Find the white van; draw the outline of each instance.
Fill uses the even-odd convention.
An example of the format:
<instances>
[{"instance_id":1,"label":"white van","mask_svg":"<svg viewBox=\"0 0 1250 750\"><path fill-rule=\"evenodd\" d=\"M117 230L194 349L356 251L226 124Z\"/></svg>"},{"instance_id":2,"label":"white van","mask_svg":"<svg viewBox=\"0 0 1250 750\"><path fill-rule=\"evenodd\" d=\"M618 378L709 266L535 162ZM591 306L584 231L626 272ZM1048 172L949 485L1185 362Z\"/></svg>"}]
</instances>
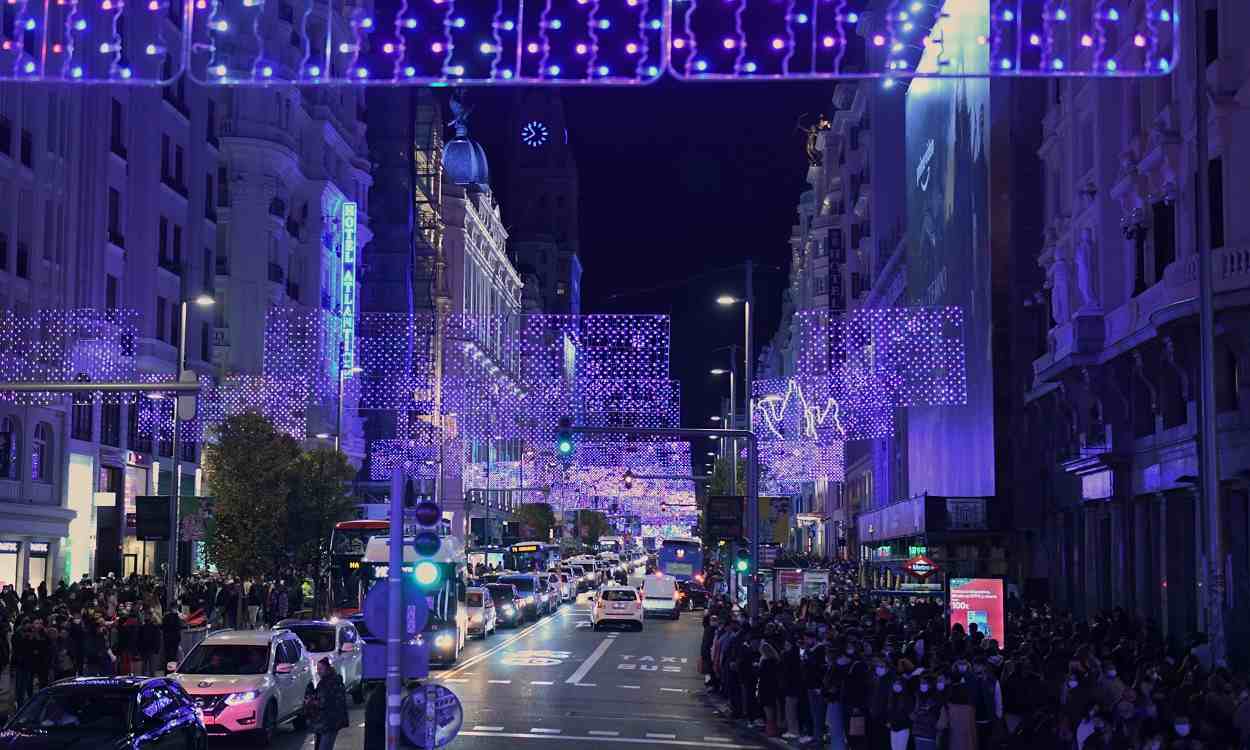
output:
<instances>
[{"instance_id":1,"label":"white van","mask_svg":"<svg viewBox=\"0 0 1250 750\"><path fill-rule=\"evenodd\" d=\"M654 575L645 577L642 587L644 616L666 616L675 620L679 618L680 612L680 602L675 578L667 575Z\"/></svg>"}]
</instances>

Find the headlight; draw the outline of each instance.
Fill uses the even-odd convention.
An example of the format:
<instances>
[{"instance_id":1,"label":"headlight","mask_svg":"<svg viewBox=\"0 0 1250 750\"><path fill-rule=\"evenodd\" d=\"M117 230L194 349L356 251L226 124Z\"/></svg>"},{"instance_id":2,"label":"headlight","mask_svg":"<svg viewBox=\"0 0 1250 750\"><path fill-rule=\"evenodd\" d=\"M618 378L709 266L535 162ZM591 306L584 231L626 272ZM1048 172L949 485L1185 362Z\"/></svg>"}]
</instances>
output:
<instances>
[{"instance_id":1,"label":"headlight","mask_svg":"<svg viewBox=\"0 0 1250 750\"><path fill-rule=\"evenodd\" d=\"M470 620L470 622L475 623L480 623L484 620L482 615L473 615Z\"/></svg>"},{"instance_id":2,"label":"headlight","mask_svg":"<svg viewBox=\"0 0 1250 750\"><path fill-rule=\"evenodd\" d=\"M510 615L514 613L515 609L512 605L504 605L501 610L506 614Z\"/></svg>"},{"instance_id":3,"label":"headlight","mask_svg":"<svg viewBox=\"0 0 1250 750\"><path fill-rule=\"evenodd\" d=\"M523 600L525 604L533 604L535 600L533 596L526 596Z\"/></svg>"},{"instance_id":4,"label":"headlight","mask_svg":"<svg viewBox=\"0 0 1250 750\"><path fill-rule=\"evenodd\" d=\"M434 644L436 648L443 649L449 648L452 644L453 640L451 636L447 634L439 634L434 640Z\"/></svg>"},{"instance_id":5,"label":"headlight","mask_svg":"<svg viewBox=\"0 0 1250 750\"><path fill-rule=\"evenodd\" d=\"M228 705L236 705L251 702L257 699L258 695L258 691L248 691L233 693L226 697L225 702Z\"/></svg>"}]
</instances>

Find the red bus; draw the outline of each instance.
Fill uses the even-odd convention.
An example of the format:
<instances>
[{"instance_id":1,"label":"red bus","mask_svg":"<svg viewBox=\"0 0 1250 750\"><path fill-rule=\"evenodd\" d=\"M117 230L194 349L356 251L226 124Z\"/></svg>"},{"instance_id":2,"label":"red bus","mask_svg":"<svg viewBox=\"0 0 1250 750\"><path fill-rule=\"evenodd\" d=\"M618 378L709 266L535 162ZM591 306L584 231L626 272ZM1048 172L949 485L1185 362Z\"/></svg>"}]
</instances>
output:
<instances>
[{"instance_id":1,"label":"red bus","mask_svg":"<svg viewBox=\"0 0 1250 750\"><path fill-rule=\"evenodd\" d=\"M332 531L330 543L330 562L327 611L333 616L345 617L357 613L363 607L363 598L371 581L367 578L372 575L364 563L367 544L371 537L389 534L389 524L387 520L354 520L337 523Z\"/></svg>"}]
</instances>

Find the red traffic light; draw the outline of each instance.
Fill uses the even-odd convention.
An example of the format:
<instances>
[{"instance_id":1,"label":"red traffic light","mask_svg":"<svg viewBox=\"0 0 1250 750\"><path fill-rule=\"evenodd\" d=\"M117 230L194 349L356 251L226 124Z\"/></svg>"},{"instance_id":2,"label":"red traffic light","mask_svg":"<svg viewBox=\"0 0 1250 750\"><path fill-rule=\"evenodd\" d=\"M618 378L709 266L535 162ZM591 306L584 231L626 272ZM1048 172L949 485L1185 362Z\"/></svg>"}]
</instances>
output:
<instances>
[{"instance_id":1,"label":"red traffic light","mask_svg":"<svg viewBox=\"0 0 1250 750\"><path fill-rule=\"evenodd\" d=\"M441 518L441 509L438 504L430 500L424 500L418 504L415 510L415 520L420 526L427 527L432 527L437 525Z\"/></svg>"}]
</instances>

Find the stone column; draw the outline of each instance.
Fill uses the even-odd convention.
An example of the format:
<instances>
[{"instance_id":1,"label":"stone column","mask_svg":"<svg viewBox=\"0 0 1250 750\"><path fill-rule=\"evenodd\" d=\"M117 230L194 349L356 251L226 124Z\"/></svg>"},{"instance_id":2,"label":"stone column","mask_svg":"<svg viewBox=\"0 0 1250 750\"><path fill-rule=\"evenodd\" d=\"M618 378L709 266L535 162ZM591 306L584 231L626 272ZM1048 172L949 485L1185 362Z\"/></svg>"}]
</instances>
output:
<instances>
[{"instance_id":1,"label":"stone column","mask_svg":"<svg viewBox=\"0 0 1250 750\"><path fill-rule=\"evenodd\" d=\"M1111 547L1110 563L1111 569L1107 578L1111 583L1112 590L1105 599L1110 601L1112 606L1124 606L1131 609L1132 603L1132 590L1131 586L1132 562L1129 552L1131 544L1131 528L1127 521L1126 502L1122 500L1114 500L1106 511L1110 516L1111 539L1105 540Z\"/></svg>"},{"instance_id":2,"label":"stone column","mask_svg":"<svg viewBox=\"0 0 1250 750\"><path fill-rule=\"evenodd\" d=\"M1172 552L1168 543L1168 499L1166 493L1155 493L1150 520L1152 545L1155 551L1154 575L1151 584L1155 588L1158 598L1158 619L1160 627L1165 638L1171 638L1171 611L1173 604L1168 588L1169 556Z\"/></svg>"},{"instance_id":3,"label":"stone column","mask_svg":"<svg viewBox=\"0 0 1250 750\"><path fill-rule=\"evenodd\" d=\"M1100 553L1101 548L1098 536L1099 524L1099 513L1095 507L1087 504L1080 508L1080 520L1082 524L1082 564L1084 584L1082 588L1082 604L1084 617L1090 617L1100 609L1100 590L1101 579L1099 575Z\"/></svg>"},{"instance_id":4,"label":"stone column","mask_svg":"<svg viewBox=\"0 0 1250 750\"><path fill-rule=\"evenodd\" d=\"M1132 570L1133 602L1135 611L1141 616L1153 616L1157 610L1154 605L1157 580L1153 564L1153 545L1151 539L1152 526L1150 522L1151 502L1149 498L1143 500L1135 498L1130 501L1132 534Z\"/></svg>"}]
</instances>

